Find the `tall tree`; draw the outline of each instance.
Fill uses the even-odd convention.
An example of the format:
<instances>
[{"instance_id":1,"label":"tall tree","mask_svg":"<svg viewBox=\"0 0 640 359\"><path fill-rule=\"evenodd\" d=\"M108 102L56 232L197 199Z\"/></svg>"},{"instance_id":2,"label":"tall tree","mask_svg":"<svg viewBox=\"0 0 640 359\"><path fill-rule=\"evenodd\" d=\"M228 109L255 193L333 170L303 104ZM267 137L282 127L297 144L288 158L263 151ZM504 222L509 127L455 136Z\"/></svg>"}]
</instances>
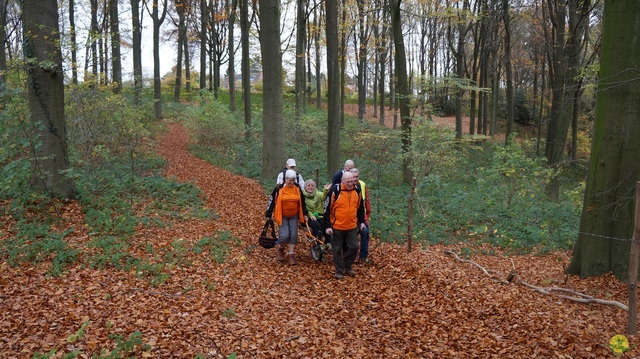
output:
<instances>
[{"instance_id":1,"label":"tall tree","mask_svg":"<svg viewBox=\"0 0 640 359\"><path fill-rule=\"evenodd\" d=\"M89 37L91 54L92 75L94 76L94 80L97 82L99 81L98 72L98 39L100 35L99 33L98 20L98 0L90 0L90 4L91 8L90 12L91 14L91 19L90 21L91 25Z\"/></svg>"},{"instance_id":2,"label":"tall tree","mask_svg":"<svg viewBox=\"0 0 640 359\"><path fill-rule=\"evenodd\" d=\"M0 0L0 39L1 43L0 50L0 86L6 82L6 77L5 73L7 69L7 64L5 48L6 31L7 11L7 0Z\"/></svg>"},{"instance_id":3,"label":"tall tree","mask_svg":"<svg viewBox=\"0 0 640 359\"><path fill-rule=\"evenodd\" d=\"M235 30L234 32L237 6L237 0L232 0L229 6L229 0L226 0L229 26L228 39L228 71L227 75L228 79L229 101L229 109L234 112L236 108L235 101L236 94L235 83L235 44Z\"/></svg>"},{"instance_id":4,"label":"tall tree","mask_svg":"<svg viewBox=\"0 0 640 359\"><path fill-rule=\"evenodd\" d=\"M573 110L574 98L579 92L578 87L578 72L580 68L580 47L583 42L590 9L590 0L564 0L549 4L548 8L551 14L551 18L555 35L551 55L550 81L552 90L552 101L545 152L548 163L552 166L558 166L563 160L565 144ZM546 193L552 198L557 199L559 195L559 179L556 177L551 180Z\"/></svg>"},{"instance_id":5,"label":"tall tree","mask_svg":"<svg viewBox=\"0 0 640 359\"><path fill-rule=\"evenodd\" d=\"M599 80L596 107L596 114L589 173L585 195L578 239L574 248L573 258L566 272L584 277L599 275L612 272L620 279L627 279L630 243L634 229L635 208L636 182L640 180L640 122L637 117L640 112L640 83L637 79L637 74L640 69L640 39L634 29L640 29L640 2L606 0L604 8L604 23Z\"/></svg>"},{"instance_id":6,"label":"tall tree","mask_svg":"<svg viewBox=\"0 0 640 359\"><path fill-rule=\"evenodd\" d=\"M201 90L206 89L207 67L207 33L208 19L207 4L206 0L200 0L200 35L200 64L199 85Z\"/></svg>"},{"instance_id":7,"label":"tall tree","mask_svg":"<svg viewBox=\"0 0 640 359\"><path fill-rule=\"evenodd\" d=\"M358 23L357 72L358 102L358 120L363 121L366 110L367 80L367 75L368 71L367 66L367 53L369 33L369 27L365 25L368 11L365 12L365 0L357 0L358 15L357 16Z\"/></svg>"},{"instance_id":8,"label":"tall tree","mask_svg":"<svg viewBox=\"0 0 640 359\"><path fill-rule=\"evenodd\" d=\"M263 134L262 177L267 178L278 172L281 165L285 161L284 132L284 117L282 77L282 59L280 43L280 0L259 0L260 9L259 16L261 30L259 34L263 68Z\"/></svg>"},{"instance_id":9,"label":"tall tree","mask_svg":"<svg viewBox=\"0 0 640 359\"><path fill-rule=\"evenodd\" d=\"M464 93L464 88L463 84L465 64L465 39L471 25L469 20L470 14L470 5L468 0L464 0L462 9L458 11L457 22L457 28L458 32L457 45L455 48L454 53L456 61L456 74L459 82L455 100L456 116L455 130L457 139L462 139L462 108Z\"/></svg>"},{"instance_id":10,"label":"tall tree","mask_svg":"<svg viewBox=\"0 0 640 359\"><path fill-rule=\"evenodd\" d=\"M160 62L160 46L159 42L160 34L160 25L164 22L167 11L167 0L162 0L162 11L159 10L159 5L158 0L152 0L152 10L147 9L153 21L153 51L154 73L154 78L153 82L154 86L154 115L157 120L162 119L162 100L161 85Z\"/></svg>"},{"instance_id":11,"label":"tall tree","mask_svg":"<svg viewBox=\"0 0 640 359\"><path fill-rule=\"evenodd\" d=\"M347 10L347 0L343 0L341 4L341 12L342 16L340 26L340 36L339 59L340 87L340 124L342 128L344 126L345 116L345 107L344 109L346 95L345 91L346 85L346 69L347 47Z\"/></svg>"},{"instance_id":12,"label":"tall tree","mask_svg":"<svg viewBox=\"0 0 640 359\"><path fill-rule=\"evenodd\" d=\"M392 30L395 52L395 62L397 85L397 93L399 104L401 123L402 163L403 182L407 184L411 184L413 174L411 168L411 117L409 105L409 98L410 94L409 89L407 71L407 64L403 37L402 33L401 8L401 0L389 0Z\"/></svg>"},{"instance_id":13,"label":"tall tree","mask_svg":"<svg viewBox=\"0 0 640 359\"><path fill-rule=\"evenodd\" d=\"M27 66L28 80L27 84L31 119L38 132L40 144L35 150L32 183L36 188L40 188L48 192L52 197L73 198L76 193L74 184L64 173L69 167L64 105L64 75L60 45L60 37L58 21L57 0L23 0L23 24L25 37L23 50Z\"/></svg>"},{"instance_id":14,"label":"tall tree","mask_svg":"<svg viewBox=\"0 0 640 359\"><path fill-rule=\"evenodd\" d=\"M76 37L75 14L75 0L69 0L69 20L70 30L71 52L71 59L72 81L73 84L78 84L77 58L77 42ZM0 39L4 39L5 37L3 34L3 29L0 29ZM4 27L5 22L0 15L0 24ZM6 0L0 0L0 7L4 6L3 4ZM0 8L0 9L0 12L4 11Z\"/></svg>"},{"instance_id":15,"label":"tall tree","mask_svg":"<svg viewBox=\"0 0 640 359\"><path fill-rule=\"evenodd\" d=\"M192 82L191 67L191 58L189 48L189 43L186 30L185 28L183 47L184 47L183 51L185 79L185 91L187 95L187 100L190 101L191 99L191 93L192 89L191 86Z\"/></svg>"},{"instance_id":16,"label":"tall tree","mask_svg":"<svg viewBox=\"0 0 640 359\"><path fill-rule=\"evenodd\" d=\"M386 71L387 55L388 51L387 44L387 38L389 35L389 27L387 22L389 14L388 0L380 0L380 4L382 9L381 23L381 29L379 33L379 38L377 42L377 47L376 47L379 65L379 79L378 83L379 87L379 125L384 126L385 124L385 99Z\"/></svg>"},{"instance_id":17,"label":"tall tree","mask_svg":"<svg viewBox=\"0 0 640 359\"><path fill-rule=\"evenodd\" d=\"M301 119L305 105L305 95L304 91L306 87L305 78L306 42L306 28L307 18L306 14L307 0L297 0L296 33L295 85L296 102L295 113L296 119Z\"/></svg>"},{"instance_id":18,"label":"tall tree","mask_svg":"<svg viewBox=\"0 0 640 359\"><path fill-rule=\"evenodd\" d=\"M142 21L140 9L140 0L130 0L132 23L132 45L134 92L134 100L135 104L140 104L141 100L142 85L142 57L141 53L142 43Z\"/></svg>"},{"instance_id":19,"label":"tall tree","mask_svg":"<svg viewBox=\"0 0 640 359\"><path fill-rule=\"evenodd\" d=\"M177 52L176 75L174 86L174 103L180 103L180 97L182 81L182 71L183 67L182 63L184 54L183 51L187 40L186 31L185 17L186 7L186 2L182 0L176 0L174 1L178 18L178 31Z\"/></svg>"},{"instance_id":20,"label":"tall tree","mask_svg":"<svg viewBox=\"0 0 640 359\"><path fill-rule=\"evenodd\" d=\"M116 93L120 93L122 89L122 63L120 47L119 15L118 4L118 0L109 0L109 22L111 39L110 37L111 53L112 79L114 85L113 90Z\"/></svg>"},{"instance_id":21,"label":"tall tree","mask_svg":"<svg viewBox=\"0 0 640 359\"><path fill-rule=\"evenodd\" d=\"M249 31L248 0L240 0L240 19L242 56L241 63L241 72L242 84L245 125L246 130L251 130L252 124L251 99L251 83L250 79L251 75L250 71L249 42Z\"/></svg>"},{"instance_id":22,"label":"tall tree","mask_svg":"<svg viewBox=\"0 0 640 359\"><path fill-rule=\"evenodd\" d=\"M508 144L509 138L512 131L512 127L514 114L514 101L513 80L511 56L511 36L509 3L508 0L502 0L503 21L505 26L504 45L504 61L505 71L506 89L507 123L505 137L505 145Z\"/></svg>"},{"instance_id":23,"label":"tall tree","mask_svg":"<svg viewBox=\"0 0 640 359\"><path fill-rule=\"evenodd\" d=\"M341 126L340 111L340 84L338 50L338 0L325 0L326 23L327 65L327 104L328 126L327 132L328 136L327 151L327 164L328 176L331 177L334 171L340 167L340 130Z\"/></svg>"},{"instance_id":24,"label":"tall tree","mask_svg":"<svg viewBox=\"0 0 640 359\"><path fill-rule=\"evenodd\" d=\"M320 43L322 23L323 6L324 2L321 0L318 6L314 6L314 32L315 54L315 71L316 83L316 108L319 109L321 108L322 100L322 93L321 66ZM320 10L316 11L319 6Z\"/></svg>"}]
</instances>

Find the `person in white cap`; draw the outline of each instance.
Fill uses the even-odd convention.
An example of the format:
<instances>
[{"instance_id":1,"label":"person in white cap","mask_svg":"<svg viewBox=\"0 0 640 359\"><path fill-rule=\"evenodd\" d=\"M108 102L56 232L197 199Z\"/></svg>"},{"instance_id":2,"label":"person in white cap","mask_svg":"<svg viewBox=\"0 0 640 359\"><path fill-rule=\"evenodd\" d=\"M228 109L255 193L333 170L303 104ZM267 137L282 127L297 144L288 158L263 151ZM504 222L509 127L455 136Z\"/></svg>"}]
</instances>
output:
<instances>
[{"instance_id":1,"label":"person in white cap","mask_svg":"<svg viewBox=\"0 0 640 359\"><path fill-rule=\"evenodd\" d=\"M278 175L276 180L276 184L282 184L284 183L285 173L287 170L292 170L296 172L296 174L295 183L304 191L305 182L304 181L302 177L298 172L297 174L296 166L296 162L293 158L289 158L286 162L286 165Z\"/></svg>"}]
</instances>

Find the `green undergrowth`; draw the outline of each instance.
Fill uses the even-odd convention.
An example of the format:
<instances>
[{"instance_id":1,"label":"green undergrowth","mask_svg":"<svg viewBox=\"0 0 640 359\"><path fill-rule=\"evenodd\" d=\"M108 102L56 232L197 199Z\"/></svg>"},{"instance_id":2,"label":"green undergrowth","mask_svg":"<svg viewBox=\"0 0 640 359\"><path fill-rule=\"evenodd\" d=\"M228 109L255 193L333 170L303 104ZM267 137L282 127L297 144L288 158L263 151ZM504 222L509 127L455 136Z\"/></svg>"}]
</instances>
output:
<instances>
[{"instance_id":1,"label":"green undergrowth","mask_svg":"<svg viewBox=\"0 0 640 359\"><path fill-rule=\"evenodd\" d=\"M28 107L21 91L1 92L6 108L0 114L1 149L0 154L0 229L0 258L15 266L25 263L47 263L49 274L56 276L63 275L68 266L76 263L96 269L133 270L156 286L168 279L169 267L190 265L193 255L209 255L217 262L223 262L229 247L234 242L228 232L213 233L208 237L191 241L174 240L171 245L164 248L154 248L153 243L143 241L135 236L136 232L154 228L170 227L179 222L194 219L215 220L216 212L205 207L200 189L192 183L180 183L163 175L166 164L155 152L150 139L156 137L161 127L139 107L128 102L125 97L114 95L109 89L98 86L72 86L66 91L69 156L71 167L65 174L74 180L84 221L83 225L88 233L81 242L73 228L66 228L63 212L64 201L54 200L30 187L32 159L30 148L41 145L26 115Z\"/></svg>"},{"instance_id":2,"label":"green undergrowth","mask_svg":"<svg viewBox=\"0 0 640 359\"><path fill-rule=\"evenodd\" d=\"M414 119L412 130L412 169L417 181L412 214L412 241L423 243L488 243L509 253L544 252L571 248L577 235L586 168L567 168L551 171L541 157L535 155L536 143L515 134L507 147L486 136L466 136L461 140L456 140L453 131L435 126L428 116ZM372 210L370 225L372 236L380 241L402 243L407 241L408 212L410 187L402 183L402 166L400 131L381 127L347 116L341 134L342 160L353 159L370 191ZM259 111L253 112L254 122L249 143L245 146L241 111L230 112L226 103L209 97L193 110L185 122L196 140L191 148L194 153L214 164L261 181L267 194L273 187L277 173L271 178L260 178L262 125ZM326 112L309 107L300 120L294 120L293 103L285 100L285 156L297 159L298 169L305 179L312 178L321 184L330 181L326 167ZM553 176L558 176L562 184L560 201L549 200L545 194L545 186Z\"/></svg>"}]
</instances>

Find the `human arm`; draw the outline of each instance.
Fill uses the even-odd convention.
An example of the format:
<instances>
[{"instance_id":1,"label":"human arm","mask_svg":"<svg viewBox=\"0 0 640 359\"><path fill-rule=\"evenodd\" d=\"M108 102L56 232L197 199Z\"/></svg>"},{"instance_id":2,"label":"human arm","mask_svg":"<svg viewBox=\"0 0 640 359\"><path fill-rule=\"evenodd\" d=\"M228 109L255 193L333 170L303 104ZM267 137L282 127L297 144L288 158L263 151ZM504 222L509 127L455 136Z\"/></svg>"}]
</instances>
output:
<instances>
[{"instance_id":1,"label":"human arm","mask_svg":"<svg viewBox=\"0 0 640 359\"><path fill-rule=\"evenodd\" d=\"M364 198L365 196L364 205L365 212L364 217L364 222L367 226L371 213L371 208L369 192L369 188L368 186L364 188L365 193Z\"/></svg>"},{"instance_id":2,"label":"human arm","mask_svg":"<svg viewBox=\"0 0 640 359\"><path fill-rule=\"evenodd\" d=\"M273 212L275 205L275 204L279 190L281 187L280 185L276 185L273 190L270 196L267 204L267 208L265 213L265 217L270 218L272 217Z\"/></svg>"}]
</instances>

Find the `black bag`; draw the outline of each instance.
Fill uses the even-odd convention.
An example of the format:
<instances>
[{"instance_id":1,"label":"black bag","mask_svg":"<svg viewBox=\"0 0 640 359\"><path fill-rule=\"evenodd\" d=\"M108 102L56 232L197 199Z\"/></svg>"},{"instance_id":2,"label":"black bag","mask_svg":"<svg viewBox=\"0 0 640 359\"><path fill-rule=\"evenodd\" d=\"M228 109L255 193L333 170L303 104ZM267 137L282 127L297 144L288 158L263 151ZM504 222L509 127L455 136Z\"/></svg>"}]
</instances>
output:
<instances>
[{"instance_id":1,"label":"black bag","mask_svg":"<svg viewBox=\"0 0 640 359\"><path fill-rule=\"evenodd\" d=\"M260 236L259 239L259 245L264 248L272 248L276 245L277 241L277 236L276 236L274 223L272 218L268 218L266 221ZM270 228L270 234L268 232Z\"/></svg>"}]
</instances>

